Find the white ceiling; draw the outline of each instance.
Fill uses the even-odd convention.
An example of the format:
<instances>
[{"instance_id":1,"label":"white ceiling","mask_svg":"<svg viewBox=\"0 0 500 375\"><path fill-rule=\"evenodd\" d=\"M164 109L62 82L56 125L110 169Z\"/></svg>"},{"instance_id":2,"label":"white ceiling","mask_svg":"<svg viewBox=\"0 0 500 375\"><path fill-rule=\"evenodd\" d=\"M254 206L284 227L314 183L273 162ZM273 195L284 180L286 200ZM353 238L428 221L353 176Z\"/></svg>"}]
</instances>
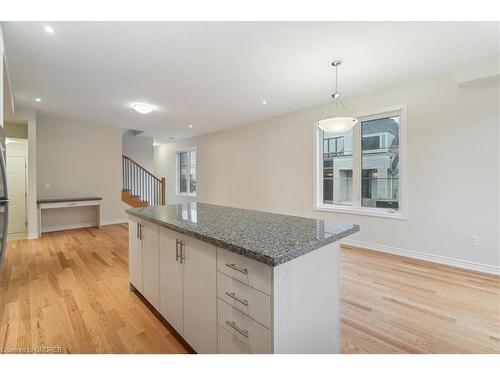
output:
<instances>
[{"instance_id":1,"label":"white ceiling","mask_svg":"<svg viewBox=\"0 0 500 375\"><path fill-rule=\"evenodd\" d=\"M51 22L6 22L4 26L7 57L16 104L36 108L42 112L91 122L116 125L123 128L143 130L160 142L193 136L328 102L333 89L334 75L330 62L338 57L343 60L340 70L340 87L345 97L427 77L455 68L459 63L498 52L498 23L474 22L433 23L427 22L283 22L149 22ZM149 102L160 109L148 115L142 115L130 109L129 104L136 101ZM55 29L54 35L43 30L48 23ZM42 103L35 103L34 97L42 97Z\"/></svg>"}]
</instances>

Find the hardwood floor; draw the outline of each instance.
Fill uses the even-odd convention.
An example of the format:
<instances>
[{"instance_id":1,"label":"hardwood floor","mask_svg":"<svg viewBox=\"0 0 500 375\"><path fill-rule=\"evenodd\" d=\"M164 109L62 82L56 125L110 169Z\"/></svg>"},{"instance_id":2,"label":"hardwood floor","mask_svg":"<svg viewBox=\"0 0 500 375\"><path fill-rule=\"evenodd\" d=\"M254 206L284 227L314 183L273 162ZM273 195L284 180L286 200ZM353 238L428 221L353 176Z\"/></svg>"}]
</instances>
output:
<instances>
[{"instance_id":1,"label":"hardwood floor","mask_svg":"<svg viewBox=\"0 0 500 375\"><path fill-rule=\"evenodd\" d=\"M341 268L342 274L342 353L500 353L500 277L488 275L422 261L350 247L343 247Z\"/></svg>"},{"instance_id":2,"label":"hardwood floor","mask_svg":"<svg viewBox=\"0 0 500 375\"><path fill-rule=\"evenodd\" d=\"M111 225L99 230L93 228L49 233L37 240L20 240L9 242L4 267L0 274L0 352L127 353L186 353L185 349L172 334L135 294L128 291L127 229L126 225ZM344 248L342 252L342 353L500 353L500 278L410 259L353 248Z\"/></svg>"},{"instance_id":3,"label":"hardwood floor","mask_svg":"<svg viewBox=\"0 0 500 375\"><path fill-rule=\"evenodd\" d=\"M128 287L128 228L121 225L111 225L99 230L94 228L48 233L37 240L22 240L9 242L4 267L0 274L0 348L3 352L18 348L39 348L54 347L64 353L182 353L186 351L168 330Z\"/></svg>"}]
</instances>

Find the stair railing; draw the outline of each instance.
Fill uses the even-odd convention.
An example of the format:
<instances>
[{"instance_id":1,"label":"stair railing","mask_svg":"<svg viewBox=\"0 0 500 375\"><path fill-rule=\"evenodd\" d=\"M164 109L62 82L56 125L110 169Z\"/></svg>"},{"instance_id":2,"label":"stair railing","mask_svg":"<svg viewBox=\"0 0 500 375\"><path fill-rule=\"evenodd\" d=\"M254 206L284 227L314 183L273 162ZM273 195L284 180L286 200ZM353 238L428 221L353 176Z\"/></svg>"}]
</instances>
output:
<instances>
[{"instance_id":1,"label":"stair railing","mask_svg":"<svg viewBox=\"0 0 500 375\"><path fill-rule=\"evenodd\" d=\"M165 200L166 182L165 178L158 178L144 168L135 161L124 155L122 155L122 177L123 175L122 189L130 191L131 195L139 197L141 201L146 202L151 206L161 205L165 205Z\"/></svg>"}]
</instances>

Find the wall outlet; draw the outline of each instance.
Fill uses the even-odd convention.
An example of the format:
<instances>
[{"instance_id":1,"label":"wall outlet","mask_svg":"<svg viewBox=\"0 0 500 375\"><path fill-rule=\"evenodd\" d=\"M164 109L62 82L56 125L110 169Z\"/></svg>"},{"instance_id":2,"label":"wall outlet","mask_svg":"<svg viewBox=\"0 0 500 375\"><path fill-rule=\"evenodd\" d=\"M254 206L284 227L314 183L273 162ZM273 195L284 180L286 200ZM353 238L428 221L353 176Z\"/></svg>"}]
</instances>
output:
<instances>
[{"instance_id":1,"label":"wall outlet","mask_svg":"<svg viewBox=\"0 0 500 375\"><path fill-rule=\"evenodd\" d=\"M478 246L479 244L479 240L478 236L474 235L470 235L469 238L469 245L472 246Z\"/></svg>"}]
</instances>

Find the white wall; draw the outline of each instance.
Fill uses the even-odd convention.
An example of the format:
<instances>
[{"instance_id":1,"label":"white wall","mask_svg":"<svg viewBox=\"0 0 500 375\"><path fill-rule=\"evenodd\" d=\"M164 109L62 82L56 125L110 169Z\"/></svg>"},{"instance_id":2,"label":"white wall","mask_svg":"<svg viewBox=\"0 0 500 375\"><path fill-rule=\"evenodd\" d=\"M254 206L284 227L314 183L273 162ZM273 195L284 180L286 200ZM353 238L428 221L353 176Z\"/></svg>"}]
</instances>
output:
<instances>
[{"instance_id":1,"label":"white wall","mask_svg":"<svg viewBox=\"0 0 500 375\"><path fill-rule=\"evenodd\" d=\"M402 104L408 104L408 221L335 213L317 212L313 210L313 166L314 160L313 127L324 111L324 107L296 112L174 144L155 147L155 173L167 177L169 204L181 201L175 194L175 150L192 145L198 145L198 200L204 202L361 224L361 232L351 238L363 243L407 250L494 266L499 266L499 154L499 94L498 83L490 82L459 88L454 74L450 73L425 81L384 90L345 100L347 106L354 115ZM478 235L480 243L475 247L469 246L469 234Z\"/></svg>"},{"instance_id":2,"label":"white wall","mask_svg":"<svg viewBox=\"0 0 500 375\"><path fill-rule=\"evenodd\" d=\"M37 118L36 141L37 167L37 184L38 198L47 198L89 196L102 196L101 217L103 224L120 221L126 217L120 195L122 183L121 165L122 143L122 131L116 127L78 122L68 119L49 117L40 114ZM42 227L59 227L81 223L95 222L93 210L86 208L72 210L48 210L44 213Z\"/></svg>"},{"instance_id":3,"label":"white wall","mask_svg":"<svg viewBox=\"0 0 500 375\"><path fill-rule=\"evenodd\" d=\"M139 164L148 171L153 172L154 168L153 155L153 138L139 135L135 136L124 132L122 140L122 150L123 154L130 158Z\"/></svg>"}]
</instances>

